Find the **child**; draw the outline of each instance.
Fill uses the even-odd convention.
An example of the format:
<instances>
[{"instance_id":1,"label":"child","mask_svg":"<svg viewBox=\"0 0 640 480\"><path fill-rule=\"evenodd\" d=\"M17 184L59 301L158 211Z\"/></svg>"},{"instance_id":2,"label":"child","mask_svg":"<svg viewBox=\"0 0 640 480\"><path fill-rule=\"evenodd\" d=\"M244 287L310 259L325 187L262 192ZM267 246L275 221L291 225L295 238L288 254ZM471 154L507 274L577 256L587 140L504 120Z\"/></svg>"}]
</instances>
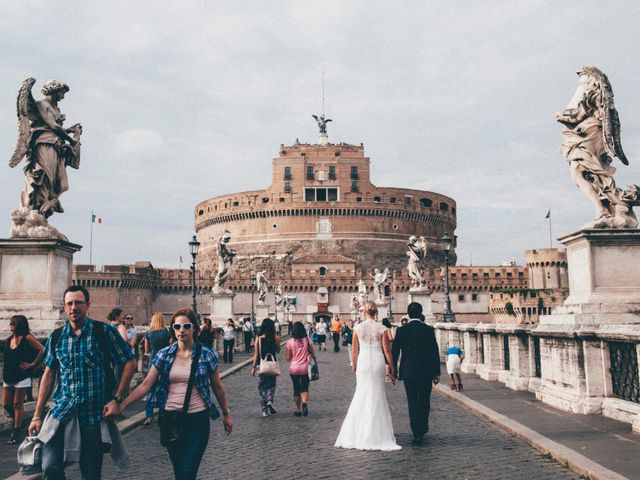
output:
<instances>
[{"instance_id":1,"label":"child","mask_svg":"<svg viewBox=\"0 0 640 480\"><path fill-rule=\"evenodd\" d=\"M464 358L464 352L459 347L455 345L448 348L447 353L447 370L450 377L450 387L452 391L460 391L464 388L461 382L461 364ZM454 374L457 378L457 386L454 378Z\"/></svg>"}]
</instances>

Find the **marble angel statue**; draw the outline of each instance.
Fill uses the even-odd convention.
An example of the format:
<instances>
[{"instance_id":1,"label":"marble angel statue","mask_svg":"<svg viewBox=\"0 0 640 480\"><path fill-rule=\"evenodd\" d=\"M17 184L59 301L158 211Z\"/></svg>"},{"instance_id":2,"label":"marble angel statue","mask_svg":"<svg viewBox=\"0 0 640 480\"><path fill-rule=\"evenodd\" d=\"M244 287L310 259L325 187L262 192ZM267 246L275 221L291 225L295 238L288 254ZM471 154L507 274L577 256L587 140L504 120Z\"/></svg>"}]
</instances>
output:
<instances>
[{"instance_id":1,"label":"marble angel statue","mask_svg":"<svg viewBox=\"0 0 640 480\"><path fill-rule=\"evenodd\" d=\"M274 303L277 310L282 310L283 304L283 289L281 284L279 284L275 287L274 292Z\"/></svg>"},{"instance_id":2,"label":"marble angel statue","mask_svg":"<svg viewBox=\"0 0 640 480\"><path fill-rule=\"evenodd\" d=\"M411 280L411 289L422 289L426 287L426 281L424 277L424 265L427 254L427 244L426 240L422 235L421 237L411 236L407 244L408 248L407 255L409 258L407 266L408 273Z\"/></svg>"},{"instance_id":3,"label":"marble angel statue","mask_svg":"<svg viewBox=\"0 0 640 480\"><path fill-rule=\"evenodd\" d=\"M230 240L231 236L230 232L225 231L218 241L217 247L218 259L218 271L214 280L213 293L232 293L231 290L226 288L225 285L229 275L229 271L234 258L237 254L236 250L231 249L228 244Z\"/></svg>"},{"instance_id":4,"label":"marble angel statue","mask_svg":"<svg viewBox=\"0 0 640 480\"><path fill-rule=\"evenodd\" d=\"M258 297L258 304L265 304L269 286L269 282L266 276L267 270L257 271L256 278L256 285L259 296Z\"/></svg>"},{"instance_id":5,"label":"marble angel statue","mask_svg":"<svg viewBox=\"0 0 640 480\"><path fill-rule=\"evenodd\" d=\"M373 289L375 301L378 304L385 304L385 286L388 284L389 268L385 268L385 270L381 272L377 267L374 271Z\"/></svg>"},{"instance_id":6,"label":"marble angel statue","mask_svg":"<svg viewBox=\"0 0 640 480\"><path fill-rule=\"evenodd\" d=\"M617 187L613 176L616 170L612 165L613 159L617 157L624 166L629 163L623 151L620 138L620 121L614 105L612 88L606 75L597 68L585 65L578 73L579 77L578 87L572 99L564 110L556 114L556 119L566 127L562 132L563 140L560 151L569 163L572 179L595 206L595 218L583 228L637 228L638 222L632 207L640 205L637 185L629 185L626 190Z\"/></svg>"}]
</instances>

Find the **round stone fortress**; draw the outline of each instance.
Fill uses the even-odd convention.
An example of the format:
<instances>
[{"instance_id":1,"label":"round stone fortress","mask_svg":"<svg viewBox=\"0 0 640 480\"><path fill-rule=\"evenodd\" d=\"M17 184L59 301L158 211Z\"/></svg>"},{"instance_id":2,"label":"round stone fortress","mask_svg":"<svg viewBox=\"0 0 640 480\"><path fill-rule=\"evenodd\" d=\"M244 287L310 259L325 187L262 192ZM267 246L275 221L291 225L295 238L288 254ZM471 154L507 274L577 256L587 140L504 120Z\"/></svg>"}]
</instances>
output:
<instances>
[{"instance_id":1,"label":"round stone fortress","mask_svg":"<svg viewBox=\"0 0 640 480\"><path fill-rule=\"evenodd\" d=\"M411 235L426 237L429 248L427 267L436 268L443 264L441 238L445 232L453 237L456 226L456 204L454 200L438 193L400 188L377 187L370 182L370 159L364 155L364 145L332 144L321 140L322 144L281 145L278 157L273 160L272 184L269 188L219 196L200 202L195 209L195 227L201 246L197 259L199 268L208 273L217 270L217 241L226 229L231 235L230 245L238 252L233 269L245 270L266 269L279 270L296 259L311 255L342 255L354 260L359 269L388 268L402 271L407 265L407 241ZM455 250L449 258L455 264Z\"/></svg>"}]
</instances>

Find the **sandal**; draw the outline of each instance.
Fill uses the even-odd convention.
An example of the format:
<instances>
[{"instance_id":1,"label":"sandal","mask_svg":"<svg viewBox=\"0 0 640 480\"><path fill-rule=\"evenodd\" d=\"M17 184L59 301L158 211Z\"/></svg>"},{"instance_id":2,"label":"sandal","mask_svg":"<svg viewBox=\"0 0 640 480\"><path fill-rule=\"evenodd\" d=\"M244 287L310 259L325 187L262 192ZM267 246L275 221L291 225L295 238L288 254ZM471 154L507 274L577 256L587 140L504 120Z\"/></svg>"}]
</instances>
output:
<instances>
[{"instance_id":1,"label":"sandal","mask_svg":"<svg viewBox=\"0 0 640 480\"><path fill-rule=\"evenodd\" d=\"M143 423L144 426L148 426L152 424L153 422L153 418L145 418L144 422Z\"/></svg>"},{"instance_id":2,"label":"sandal","mask_svg":"<svg viewBox=\"0 0 640 480\"><path fill-rule=\"evenodd\" d=\"M18 443L17 434L17 432L13 431L10 435L10 437L8 441L7 439L6 445L14 445Z\"/></svg>"}]
</instances>

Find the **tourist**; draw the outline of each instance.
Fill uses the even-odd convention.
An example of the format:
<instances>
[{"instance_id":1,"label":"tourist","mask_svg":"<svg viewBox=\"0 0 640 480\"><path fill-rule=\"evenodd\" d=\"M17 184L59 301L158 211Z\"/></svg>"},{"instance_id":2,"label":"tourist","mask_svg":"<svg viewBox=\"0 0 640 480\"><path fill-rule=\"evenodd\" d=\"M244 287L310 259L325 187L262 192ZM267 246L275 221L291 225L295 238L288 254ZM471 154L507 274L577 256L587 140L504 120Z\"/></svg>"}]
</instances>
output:
<instances>
[{"instance_id":1,"label":"tourist","mask_svg":"<svg viewBox=\"0 0 640 480\"><path fill-rule=\"evenodd\" d=\"M172 335L178 340L162 350L154 357L152 366L146 378L121 404L109 405L105 409L105 416L115 415L151 391L148 402L153 406L162 409L160 413L185 410L183 434L173 442L167 439L166 446L174 471L174 475L177 480L191 480L196 478L199 466L210 437L210 419L217 419L221 415L212 400L212 390L222 410L224 428L227 434L231 433L233 424L228 407L226 395L218 370L218 358L213 350L195 341L198 331L197 317L191 309L181 309L174 313L171 320ZM192 363L197 357L197 363L192 371ZM195 370L194 378L190 383L191 373ZM188 386L191 383L193 387L190 392ZM188 402L186 397L190 394Z\"/></svg>"},{"instance_id":2,"label":"tourist","mask_svg":"<svg viewBox=\"0 0 640 480\"><path fill-rule=\"evenodd\" d=\"M344 342L347 346L350 365L350 367L353 367L352 356L352 345L353 337L354 321L350 320L347 325L344 326L342 334L343 336Z\"/></svg>"},{"instance_id":3,"label":"tourist","mask_svg":"<svg viewBox=\"0 0 640 480\"><path fill-rule=\"evenodd\" d=\"M138 332L133 322L133 316L130 314L126 314L124 318L125 322L126 332L127 336L127 340L132 350L132 352L136 353L136 346L138 339Z\"/></svg>"},{"instance_id":4,"label":"tourist","mask_svg":"<svg viewBox=\"0 0 640 480\"><path fill-rule=\"evenodd\" d=\"M243 335L244 337L245 353L250 353L251 351L254 328L250 318L248 317L244 319L242 327Z\"/></svg>"},{"instance_id":5,"label":"tourist","mask_svg":"<svg viewBox=\"0 0 640 480\"><path fill-rule=\"evenodd\" d=\"M293 396L295 404L294 416L308 416L309 388L309 355L315 360L315 354L312 345L308 338L305 328L301 322L298 321L293 324L292 331L292 339L287 342L285 352L286 360L290 362L289 371L293 386Z\"/></svg>"},{"instance_id":6,"label":"tourist","mask_svg":"<svg viewBox=\"0 0 640 480\"><path fill-rule=\"evenodd\" d=\"M45 350L45 369L41 380L37 404L28 430L31 436L39 435L42 444L42 461L43 479L65 478L64 469L69 462L65 461L65 450L80 445L79 465L82 478L99 479L101 475L104 447L101 434L104 410L112 411L118 408L136 367L132 352L128 345L111 325L90 319L87 314L90 306L89 292L82 285L72 285L63 293L63 305L69 321L49 335ZM113 374L106 362L97 361L93 363L87 359L109 358L113 364L120 366L123 373L117 386L111 385ZM56 382L57 386L53 398L53 404L43 422L42 416L47 402ZM109 428L112 443L122 442L118 428ZM84 352L84 355L73 355L69 352ZM74 433L67 435L67 431Z\"/></svg>"},{"instance_id":7,"label":"tourist","mask_svg":"<svg viewBox=\"0 0 640 480\"><path fill-rule=\"evenodd\" d=\"M329 328L324 318L322 316L316 325L316 332L318 336L318 340L319 350L323 350L326 351L326 338Z\"/></svg>"},{"instance_id":8,"label":"tourist","mask_svg":"<svg viewBox=\"0 0 640 480\"><path fill-rule=\"evenodd\" d=\"M331 323L331 328L332 338L334 345L334 352L340 352L340 338L343 327L344 326L338 315L335 315Z\"/></svg>"},{"instance_id":9,"label":"tourist","mask_svg":"<svg viewBox=\"0 0 640 480\"><path fill-rule=\"evenodd\" d=\"M408 322L408 318L407 316L403 316L401 319L401 326L405 326Z\"/></svg>"},{"instance_id":10,"label":"tourist","mask_svg":"<svg viewBox=\"0 0 640 480\"><path fill-rule=\"evenodd\" d=\"M253 360L252 363L252 375L256 376L257 370L259 374L260 363L270 354L277 361L276 355L280 352L280 338L276 333L274 321L269 318L265 318L262 322L259 334L255 339ZM264 375L259 375L258 386L262 416L265 417L269 414L275 414L276 410L273 404L276 387L277 375Z\"/></svg>"},{"instance_id":11,"label":"tourist","mask_svg":"<svg viewBox=\"0 0 640 480\"><path fill-rule=\"evenodd\" d=\"M225 363L233 363L233 358L235 339L236 332L235 331L235 325L233 319L229 318L226 325L223 329L223 358Z\"/></svg>"},{"instance_id":12,"label":"tourist","mask_svg":"<svg viewBox=\"0 0 640 480\"><path fill-rule=\"evenodd\" d=\"M149 330L145 333L144 340L144 352L149 358L149 369L156 354L162 349L169 345L170 336L169 332L165 326L165 318L163 314L155 311L152 315ZM144 424L146 426L151 424L153 420L153 408L146 407L146 412Z\"/></svg>"},{"instance_id":13,"label":"tourist","mask_svg":"<svg viewBox=\"0 0 640 480\"><path fill-rule=\"evenodd\" d=\"M23 419L25 398L32 385L31 376L35 368L40 362L43 350L43 346L30 332L28 321L24 315L15 315L10 318L9 323L11 334L5 341L3 376L2 403L3 408L13 419L13 427L7 444L17 444Z\"/></svg>"},{"instance_id":14,"label":"tourist","mask_svg":"<svg viewBox=\"0 0 640 480\"><path fill-rule=\"evenodd\" d=\"M450 389L453 391L459 391L463 390L463 386L461 382L461 364L464 359L464 352L456 344L447 349L446 355L447 357L447 370L450 377ZM457 383L455 377L457 377Z\"/></svg>"},{"instance_id":15,"label":"tourist","mask_svg":"<svg viewBox=\"0 0 640 480\"><path fill-rule=\"evenodd\" d=\"M208 317L203 317L203 325L198 336L198 341L204 345L212 349L214 344L215 336L215 330L213 329L211 319Z\"/></svg>"},{"instance_id":16,"label":"tourist","mask_svg":"<svg viewBox=\"0 0 640 480\"><path fill-rule=\"evenodd\" d=\"M123 339L128 342L127 329L125 325L125 315L123 310L119 308L115 307L110 312L107 317L110 323L113 327L117 329Z\"/></svg>"},{"instance_id":17,"label":"tourist","mask_svg":"<svg viewBox=\"0 0 640 480\"><path fill-rule=\"evenodd\" d=\"M394 337L393 328L391 323L388 318L384 318L381 323L387 329L387 333L390 344L392 344ZM388 383L395 383L395 381L392 377L392 366L387 363L385 358L386 367L386 371L385 382Z\"/></svg>"}]
</instances>

